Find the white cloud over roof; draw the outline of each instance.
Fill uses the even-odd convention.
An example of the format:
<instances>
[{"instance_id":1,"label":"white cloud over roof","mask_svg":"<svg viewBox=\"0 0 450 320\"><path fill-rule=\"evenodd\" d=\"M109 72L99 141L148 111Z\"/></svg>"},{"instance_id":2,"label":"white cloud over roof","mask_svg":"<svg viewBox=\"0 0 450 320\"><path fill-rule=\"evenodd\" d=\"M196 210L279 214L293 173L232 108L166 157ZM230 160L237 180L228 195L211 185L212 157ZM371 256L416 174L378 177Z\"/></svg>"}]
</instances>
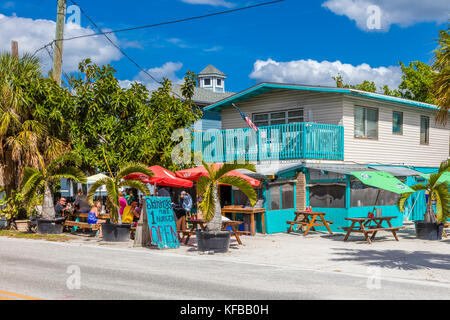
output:
<instances>
[{"instance_id":1,"label":"white cloud over roof","mask_svg":"<svg viewBox=\"0 0 450 320\"><path fill-rule=\"evenodd\" d=\"M331 78L340 73L343 77L345 83L355 84L363 82L365 80L374 81L377 87L387 85L391 88L397 88L401 81L401 68L396 66L380 67L372 67L365 63L356 66L338 61L331 62L327 61L305 60L300 60L284 62L279 62L269 59L265 61L257 60L254 65L250 78L263 82L293 83L309 85L336 86L336 82Z\"/></svg>"}]
</instances>

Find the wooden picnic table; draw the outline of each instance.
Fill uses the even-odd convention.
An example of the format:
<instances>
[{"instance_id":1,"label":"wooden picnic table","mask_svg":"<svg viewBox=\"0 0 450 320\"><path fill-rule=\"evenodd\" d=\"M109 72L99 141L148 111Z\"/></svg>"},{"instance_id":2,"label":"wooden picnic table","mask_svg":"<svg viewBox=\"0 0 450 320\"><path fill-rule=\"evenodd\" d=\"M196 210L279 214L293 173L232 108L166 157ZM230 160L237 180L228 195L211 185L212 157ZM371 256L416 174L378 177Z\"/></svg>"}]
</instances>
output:
<instances>
[{"instance_id":1,"label":"wooden picnic table","mask_svg":"<svg viewBox=\"0 0 450 320\"><path fill-rule=\"evenodd\" d=\"M306 236L311 228L314 232L316 226L325 226L330 234L333 234L329 226L329 225L333 224L333 221L327 221L325 218L325 213L309 211L299 211L295 212L295 216L296 215L293 221L286 221L290 226L288 230L288 233L292 232L295 225L298 225L298 230L305 226L307 227L303 235ZM319 218L322 222L316 222Z\"/></svg>"},{"instance_id":2,"label":"wooden picnic table","mask_svg":"<svg viewBox=\"0 0 450 320\"><path fill-rule=\"evenodd\" d=\"M346 241L352 232L363 233L366 240L370 245L371 242L375 237L378 231L391 231L397 241L399 241L396 231L405 228L403 227L392 227L391 220L398 217L375 217L371 218L367 217L355 218L346 218L344 219L352 222L351 227L345 227L339 228L348 231L343 241ZM383 227L382 225L383 221L387 223L389 227ZM367 236L372 233L371 237Z\"/></svg>"},{"instance_id":3,"label":"wooden picnic table","mask_svg":"<svg viewBox=\"0 0 450 320\"><path fill-rule=\"evenodd\" d=\"M65 227L70 227L72 231L73 232L77 231L78 228L82 229L93 230L99 230L101 226L100 224L92 224L85 222L82 221L82 219L87 219L89 215L88 213L75 213L73 212L68 214L66 213L65 215L67 218L64 224ZM98 219L103 220L105 220L110 219L110 215L100 215L99 214ZM75 218L75 220L69 220L72 219Z\"/></svg>"},{"instance_id":4,"label":"wooden picnic table","mask_svg":"<svg viewBox=\"0 0 450 320\"><path fill-rule=\"evenodd\" d=\"M222 215L228 214L232 214L232 220L235 221L236 217L235 217L237 213L244 214L249 214L251 217L251 228L250 235L255 237L256 233L256 226L255 215L261 214L262 226L262 233L266 235L265 226L265 209L263 208L242 208L242 206L226 206L222 208Z\"/></svg>"},{"instance_id":5,"label":"wooden picnic table","mask_svg":"<svg viewBox=\"0 0 450 320\"><path fill-rule=\"evenodd\" d=\"M189 221L192 225L191 224L191 228L183 233L183 239L185 235L187 237L186 238L184 242L187 245L192 235L196 235L196 230L200 227L201 231L202 230L206 229L206 223L204 220L200 219L193 219ZM242 242L240 238L240 234L243 234L247 232L243 232L236 229L239 225L243 223L242 221L234 221L231 220L227 221L223 221L222 224L222 229L226 229L227 227L231 228L236 239L239 244L242 245Z\"/></svg>"}]
</instances>

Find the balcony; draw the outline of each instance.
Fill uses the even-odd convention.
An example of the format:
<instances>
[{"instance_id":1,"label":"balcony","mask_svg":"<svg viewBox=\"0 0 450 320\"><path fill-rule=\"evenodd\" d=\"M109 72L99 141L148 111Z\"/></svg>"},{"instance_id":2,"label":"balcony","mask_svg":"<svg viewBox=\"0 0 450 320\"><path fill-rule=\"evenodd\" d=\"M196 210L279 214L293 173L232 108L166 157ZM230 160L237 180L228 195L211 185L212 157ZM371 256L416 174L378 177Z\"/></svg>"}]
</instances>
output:
<instances>
[{"instance_id":1,"label":"balcony","mask_svg":"<svg viewBox=\"0 0 450 320\"><path fill-rule=\"evenodd\" d=\"M257 133L249 128L243 128L227 130L213 130L202 132L194 132L193 148L196 153L201 152L203 159L207 162L261 161L293 160L298 159L344 160L344 128L341 126L311 123L293 123L291 124L277 125L265 127L260 127Z\"/></svg>"}]
</instances>

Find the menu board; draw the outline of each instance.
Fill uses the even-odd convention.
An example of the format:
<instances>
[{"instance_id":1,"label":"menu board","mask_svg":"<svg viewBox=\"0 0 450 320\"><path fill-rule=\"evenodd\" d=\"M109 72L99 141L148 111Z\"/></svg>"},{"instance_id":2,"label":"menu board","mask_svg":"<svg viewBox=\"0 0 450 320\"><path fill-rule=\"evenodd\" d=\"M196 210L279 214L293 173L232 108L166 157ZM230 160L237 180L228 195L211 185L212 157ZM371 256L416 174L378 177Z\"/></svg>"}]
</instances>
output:
<instances>
[{"instance_id":1,"label":"menu board","mask_svg":"<svg viewBox=\"0 0 450 320\"><path fill-rule=\"evenodd\" d=\"M178 239L178 235L176 229L176 219L172 207L172 203L170 197L146 197L145 200L146 205L145 206L150 232L151 240L152 245L157 245L160 249L167 248L179 248L180 244Z\"/></svg>"}]
</instances>

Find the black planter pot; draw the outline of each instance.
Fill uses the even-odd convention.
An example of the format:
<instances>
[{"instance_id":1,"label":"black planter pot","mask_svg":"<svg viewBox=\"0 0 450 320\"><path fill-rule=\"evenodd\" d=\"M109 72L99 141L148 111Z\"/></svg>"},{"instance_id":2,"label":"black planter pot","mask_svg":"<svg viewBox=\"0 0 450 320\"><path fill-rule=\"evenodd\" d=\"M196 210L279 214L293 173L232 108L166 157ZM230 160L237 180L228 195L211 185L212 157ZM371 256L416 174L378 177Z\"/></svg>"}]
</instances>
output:
<instances>
[{"instance_id":1,"label":"black planter pot","mask_svg":"<svg viewBox=\"0 0 450 320\"><path fill-rule=\"evenodd\" d=\"M45 219L37 219L37 232L40 234L61 234L63 231L63 225L66 219L64 218L57 218L49 220Z\"/></svg>"},{"instance_id":2,"label":"black planter pot","mask_svg":"<svg viewBox=\"0 0 450 320\"><path fill-rule=\"evenodd\" d=\"M103 241L112 242L126 242L130 240L131 224L123 224L119 225L110 223L103 223L101 227L102 227L102 231Z\"/></svg>"},{"instance_id":3,"label":"black planter pot","mask_svg":"<svg viewBox=\"0 0 450 320\"><path fill-rule=\"evenodd\" d=\"M231 232L229 231L212 231L196 230L197 247L200 252L207 252L212 251L216 253L223 253L227 252L229 248Z\"/></svg>"},{"instance_id":4,"label":"black planter pot","mask_svg":"<svg viewBox=\"0 0 450 320\"><path fill-rule=\"evenodd\" d=\"M431 223L420 221L416 221L415 224L416 234L417 238L424 240L442 240L443 230L444 226L443 224Z\"/></svg>"}]
</instances>

